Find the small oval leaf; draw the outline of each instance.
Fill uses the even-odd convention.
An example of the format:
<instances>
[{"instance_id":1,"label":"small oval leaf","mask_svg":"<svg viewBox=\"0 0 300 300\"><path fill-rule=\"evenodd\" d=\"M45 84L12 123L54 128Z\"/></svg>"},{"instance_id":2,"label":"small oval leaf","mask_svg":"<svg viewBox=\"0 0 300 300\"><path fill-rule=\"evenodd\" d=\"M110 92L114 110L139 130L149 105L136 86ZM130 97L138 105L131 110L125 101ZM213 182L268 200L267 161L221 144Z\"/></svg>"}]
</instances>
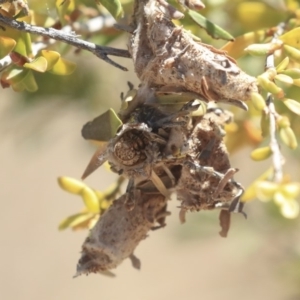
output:
<instances>
[{"instance_id":1,"label":"small oval leaf","mask_svg":"<svg viewBox=\"0 0 300 300\"><path fill-rule=\"evenodd\" d=\"M284 144L288 146L288 147L292 149L296 149L297 147L297 140L293 130L292 131L291 127L280 128L279 133L280 137Z\"/></svg>"},{"instance_id":2,"label":"small oval leaf","mask_svg":"<svg viewBox=\"0 0 300 300\"><path fill-rule=\"evenodd\" d=\"M285 54L289 56L288 57L295 61L295 62L300 63L300 50L299 50L294 47L292 47L288 45L284 45L283 47L285 51Z\"/></svg>"},{"instance_id":3,"label":"small oval leaf","mask_svg":"<svg viewBox=\"0 0 300 300\"><path fill-rule=\"evenodd\" d=\"M261 76L263 75L257 77L257 80L260 86L266 90L266 91L271 93L276 96L276 97L280 99L284 97L284 91L278 86L273 82L265 76Z\"/></svg>"},{"instance_id":4,"label":"small oval leaf","mask_svg":"<svg viewBox=\"0 0 300 300\"><path fill-rule=\"evenodd\" d=\"M265 44L252 44L245 48L245 51L250 54L256 56L262 56L274 53L274 52L282 47L282 43L267 43Z\"/></svg>"},{"instance_id":5,"label":"small oval leaf","mask_svg":"<svg viewBox=\"0 0 300 300\"><path fill-rule=\"evenodd\" d=\"M99 213L100 210L98 197L92 189L86 186L81 190L81 195L85 204L85 205L89 212L98 213Z\"/></svg>"},{"instance_id":6,"label":"small oval leaf","mask_svg":"<svg viewBox=\"0 0 300 300\"><path fill-rule=\"evenodd\" d=\"M263 97L258 93L253 92L251 95L251 99L254 107L259 111L261 111L266 107L266 103Z\"/></svg>"},{"instance_id":7,"label":"small oval leaf","mask_svg":"<svg viewBox=\"0 0 300 300\"><path fill-rule=\"evenodd\" d=\"M276 67L276 69L277 73L281 73L280 72L285 70L287 67L289 63L289 57L285 57Z\"/></svg>"},{"instance_id":8,"label":"small oval leaf","mask_svg":"<svg viewBox=\"0 0 300 300\"><path fill-rule=\"evenodd\" d=\"M266 147L258 148L252 151L250 156L253 160L258 161L264 160L271 156L272 152L269 146Z\"/></svg>"},{"instance_id":9,"label":"small oval leaf","mask_svg":"<svg viewBox=\"0 0 300 300\"><path fill-rule=\"evenodd\" d=\"M293 84L293 80L290 76L283 74L279 74L275 76L275 79L289 85L292 85Z\"/></svg>"},{"instance_id":10,"label":"small oval leaf","mask_svg":"<svg viewBox=\"0 0 300 300\"><path fill-rule=\"evenodd\" d=\"M260 181L256 183L255 188L257 197L262 201L268 201L272 200L276 191L278 190L279 186L278 184L273 182L267 181Z\"/></svg>"},{"instance_id":11,"label":"small oval leaf","mask_svg":"<svg viewBox=\"0 0 300 300\"><path fill-rule=\"evenodd\" d=\"M292 99L284 98L283 101L286 106L293 112L298 115L300 115L300 103L297 101Z\"/></svg>"},{"instance_id":12,"label":"small oval leaf","mask_svg":"<svg viewBox=\"0 0 300 300\"><path fill-rule=\"evenodd\" d=\"M289 198L294 198L294 199L298 197L300 193L300 183L296 182L292 182L284 184L283 184L280 189L280 191L284 194Z\"/></svg>"},{"instance_id":13,"label":"small oval leaf","mask_svg":"<svg viewBox=\"0 0 300 300\"><path fill-rule=\"evenodd\" d=\"M69 227L72 227L77 225L95 216L94 215L93 213L89 213L83 212L85 213L79 213L68 217L62 221L60 223L58 228L59 230L63 230Z\"/></svg>"},{"instance_id":14,"label":"small oval leaf","mask_svg":"<svg viewBox=\"0 0 300 300\"><path fill-rule=\"evenodd\" d=\"M83 182L73 178L64 176L62 177L58 177L58 183L61 188L66 191L70 193L79 195L84 187L85 187L85 184Z\"/></svg>"},{"instance_id":15,"label":"small oval leaf","mask_svg":"<svg viewBox=\"0 0 300 300\"><path fill-rule=\"evenodd\" d=\"M289 199L283 203L280 208L282 215L286 218L290 219L294 219L298 217L299 213L299 203L293 199Z\"/></svg>"},{"instance_id":16,"label":"small oval leaf","mask_svg":"<svg viewBox=\"0 0 300 300\"><path fill-rule=\"evenodd\" d=\"M300 69L298 68L289 68L291 69L284 70L279 73L281 73L291 77L291 78L295 79L299 79L300 77Z\"/></svg>"}]
</instances>

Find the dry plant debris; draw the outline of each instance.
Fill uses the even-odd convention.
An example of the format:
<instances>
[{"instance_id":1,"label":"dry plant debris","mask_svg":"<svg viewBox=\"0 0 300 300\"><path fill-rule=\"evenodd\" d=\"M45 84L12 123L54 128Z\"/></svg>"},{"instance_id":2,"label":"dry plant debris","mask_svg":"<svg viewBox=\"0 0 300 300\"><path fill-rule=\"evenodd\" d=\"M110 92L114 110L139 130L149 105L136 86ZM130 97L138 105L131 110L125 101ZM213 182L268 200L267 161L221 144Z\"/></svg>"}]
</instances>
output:
<instances>
[{"instance_id":1,"label":"dry plant debris","mask_svg":"<svg viewBox=\"0 0 300 300\"><path fill-rule=\"evenodd\" d=\"M231 167L224 140L224 125L232 121L231 113L216 107L209 107L206 112L199 114L199 109L205 105L196 98L206 102L226 102L245 107L242 101L249 100L251 92L257 92L256 80L239 69L234 60L221 51L207 45L194 41L187 32L173 24L170 19L180 17L181 13L162 0L141 0L136 2L131 26L132 32L129 42L129 50L133 59L135 70L141 82L137 91L130 85L130 100L123 99L122 108L118 115L122 123L115 135L109 140L104 142L94 155L83 176L86 177L108 160L112 171L129 179L126 193L114 201L91 231L82 248L82 254L77 267L77 275L93 273L105 273L116 267L126 258L131 258L134 267L139 268L140 263L133 253L140 241L146 238L150 230L164 227L166 217L170 214L167 210L167 203L172 193L176 195L180 205L179 215L181 222L185 221L186 212L194 211L220 209L221 236L226 237L229 229L231 212L243 212L240 198L243 193L243 187L233 179L236 169ZM97 130L100 126L98 118L83 127L83 137L90 139L97 139ZM175 95L172 102L164 104L164 97Z\"/></svg>"}]
</instances>

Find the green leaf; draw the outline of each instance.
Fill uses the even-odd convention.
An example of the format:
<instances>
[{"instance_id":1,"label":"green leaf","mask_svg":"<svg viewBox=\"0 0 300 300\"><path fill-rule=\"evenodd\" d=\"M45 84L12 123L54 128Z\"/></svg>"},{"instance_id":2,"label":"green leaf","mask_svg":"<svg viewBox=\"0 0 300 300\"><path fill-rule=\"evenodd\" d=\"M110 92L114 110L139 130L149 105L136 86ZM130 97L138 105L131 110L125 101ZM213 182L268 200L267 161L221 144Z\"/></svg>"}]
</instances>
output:
<instances>
[{"instance_id":1,"label":"green leaf","mask_svg":"<svg viewBox=\"0 0 300 300\"><path fill-rule=\"evenodd\" d=\"M283 101L286 106L293 112L298 115L300 115L300 103L297 101L292 99L284 98Z\"/></svg>"},{"instance_id":2,"label":"green leaf","mask_svg":"<svg viewBox=\"0 0 300 300\"><path fill-rule=\"evenodd\" d=\"M266 171L253 182L245 191L245 192L242 197L242 201L245 202L249 201L255 198L256 198L256 184L261 181L266 180L270 177L272 176L273 172L272 168L271 168Z\"/></svg>"},{"instance_id":3,"label":"green leaf","mask_svg":"<svg viewBox=\"0 0 300 300\"><path fill-rule=\"evenodd\" d=\"M286 44L292 47L296 48L300 50L300 27L296 27L298 28L293 29L279 37L280 41L281 40Z\"/></svg>"},{"instance_id":4,"label":"green leaf","mask_svg":"<svg viewBox=\"0 0 300 300\"><path fill-rule=\"evenodd\" d=\"M23 92L25 89L26 91L26 89L25 85L21 82L17 82L17 83L11 85L13 90L16 92Z\"/></svg>"},{"instance_id":5,"label":"green leaf","mask_svg":"<svg viewBox=\"0 0 300 300\"><path fill-rule=\"evenodd\" d=\"M292 131L291 127L284 127L286 128L281 128L279 131L279 135L283 143L288 146L288 147L292 149L296 149L297 147L297 140L293 130Z\"/></svg>"},{"instance_id":6,"label":"green leaf","mask_svg":"<svg viewBox=\"0 0 300 300\"><path fill-rule=\"evenodd\" d=\"M300 51L296 48L288 45L284 45L283 48L288 57L295 61L295 62L300 63Z\"/></svg>"},{"instance_id":7,"label":"green leaf","mask_svg":"<svg viewBox=\"0 0 300 300\"><path fill-rule=\"evenodd\" d=\"M56 0L55 3L56 8L58 16L59 16L60 22L64 25L68 24L70 21L69 14L71 14L75 9L75 0Z\"/></svg>"},{"instance_id":8,"label":"green leaf","mask_svg":"<svg viewBox=\"0 0 300 300\"><path fill-rule=\"evenodd\" d=\"M79 213L68 217L62 221L60 223L58 228L59 230L63 230L69 227L71 227L75 226L92 218L94 215L93 213L89 213L83 212L85 213Z\"/></svg>"},{"instance_id":9,"label":"green leaf","mask_svg":"<svg viewBox=\"0 0 300 300\"><path fill-rule=\"evenodd\" d=\"M259 161L264 160L271 156L272 152L269 146L266 147L258 148L252 151L251 154L251 158L256 161Z\"/></svg>"},{"instance_id":10,"label":"green leaf","mask_svg":"<svg viewBox=\"0 0 300 300\"><path fill-rule=\"evenodd\" d=\"M277 43L273 42L275 43L256 44L252 44L250 45L246 48L244 50L248 53L255 56L262 56L274 53L274 51L279 49L282 47L282 43Z\"/></svg>"},{"instance_id":11,"label":"green leaf","mask_svg":"<svg viewBox=\"0 0 300 300\"><path fill-rule=\"evenodd\" d=\"M0 59L1 59L9 54L14 48L16 44L16 41L13 39L9 37L4 37L0 36L0 46L1 44L0 51Z\"/></svg>"},{"instance_id":12,"label":"green leaf","mask_svg":"<svg viewBox=\"0 0 300 300\"><path fill-rule=\"evenodd\" d=\"M115 136L116 133L119 128L122 124L122 122L114 111L113 109L110 109L104 113L93 120L84 125L82 129L82 136L86 139L96 140L99 141L103 142L108 141Z\"/></svg>"},{"instance_id":13,"label":"green leaf","mask_svg":"<svg viewBox=\"0 0 300 300\"><path fill-rule=\"evenodd\" d=\"M299 79L300 77L300 69L296 68L289 68L291 69L287 69L279 72L286 75L287 75L294 79Z\"/></svg>"},{"instance_id":14,"label":"green leaf","mask_svg":"<svg viewBox=\"0 0 300 300\"><path fill-rule=\"evenodd\" d=\"M122 16L123 12L122 6L120 1L118 0L99 0L100 3L110 12L112 16L116 19Z\"/></svg>"},{"instance_id":15,"label":"green leaf","mask_svg":"<svg viewBox=\"0 0 300 300\"><path fill-rule=\"evenodd\" d=\"M27 72L27 71L22 68L16 66L12 66L12 67L4 71L3 74L2 78L7 81L11 83L15 83L21 81L26 76Z\"/></svg>"},{"instance_id":16,"label":"green leaf","mask_svg":"<svg viewBox=\"0 0 300 300\"><path fill-rule=\"evenodd\" d=\"M16 43L14 47L14 52L16 52L25 57L30 57L32 53L31 45L31 41L30 34L25 32L18 31L14 29L3 26L5 30L1 30L1 27L0 30L1 34L1 38L6 37L10 38L15 40ZM2 49L2 44L0 41L0 43Z\"/></svg>"},{"instance_id":17,"label":"green leaf","mask_svg":"<svg viewBox=\"0 0 300 300\"><path fill-rule=\"evenodd\" d=\"M266 107L266 103L264 98L258 93L255 93L255 92L251 94L251 99L254 106L258 111L262 111Z\"/></svg>"},{"instance_id":18,"label":"green leaf","mask_svg":"<svg viewBox=\"0 0 300 300\"><path fill-rule=\"evenodd\" d=\"M27 91L32 92L33 92L37 91L38 87L34 76L32 71L30 70L29 70L23 80L21 81L24 85Z\"/></svg>"},{"instance_id":19,"label":"green leaf","mask_svg":"<svg viewBox=\"0 0 300 300\"><path fill-rule=\"evenodd\" d=\"M223 39L229 41L234 41L234 37L231 35L226 31L217 25L211 22L203 16L200 14L194 11L190 10L188 10L188 14L198 25L206 30L209 35L216 39Z\"/></svg>"},{"instance_id":20,"label":"green leaf","mask_svg":"<svg viewBox=\"0 0 300 300\"><path fill-rule=\"evenodd\" d=\"M89 212L95 213L99 213L100 209L99 201L97 196L95 192L90 188L86 186L81 191L81 195L85 204L85 205Z\"/></svg>"},{"instance_id":21,"label":"green leaf","mask_svg":"<svg viewBox=\"0 0 300 300\"><path fill-rule=\"evenodd\" d=\"M292 219L294 219L298 217L300 208L299 207L299 203L293 199L289 199L287 198L285 202L280 205L280 209L282 214L285 218Z\"/></svg>"},{"instance_id":22,"label":"green leaf","mask_svg":"<svg viewBox=\"0 0 300 300\"><path fill-rule=\"evenodd\" d=\"M289 198L297 198L299 196L300 190L300 184L297 182L289 182L284 184L280 187L280 191Z\"/></svg>"},{"instance_id":23,"label":"green leaf","mask_svg":"<svg viewBox=\"0 0 300 300\"><path fill-rule=\"evenodd\" d=\"M52 69L56 63L57 63L61 56L59 52L48 50L43 50L42 49L41 54L47 61L47 71Z\"/></svg>"},{"instance_id":24,"label":"green leaf","mask_svg":"<svg viewBox=\"0 0 300 300\"><path fill-rule=\"evenodd\" d=\"M38 72L44 73L47 69L47 61L44 57L40 56L41 57L37 57L36 59L29 63L25 63L23 66L26 68L28 68L34 70Z\"/></svg>"},{"instance_id":25,"label":"green leaf","mask_svg":"<svg viewBox=\"0 0 300 300\"><path fill-rule=\"evenodd\" d=\"M278 73L279 73L283 71L288 67L289 61L289 57L285 57L276 67L277 74Z\"/></svg>"},{"instance_id":26,"label":"green leaf","mask_svg":"<svg viewBox=\"0 0 300 300\"><path fill-rule=\"evenodd\" d=\"M274 195L278 189L279 187L279 185L277 183L269 181L258 181L257 183L256 181L255 188L256 196L259 200L263 201L267 201L272 200Z\"/></svg>"},{"instance_id":27,"label":"green leaf","mask_svg":"<svg viewBox=\"0 0 300 300\"><path fill-rule=\"evenodd\" d=\"M292 80L294 79L289 76L284 74L277 74L274 78L274 79L289 85L292 85L294 81Z\"/></svg>"},{"instance_id":28,"label":"green leaf","mask_svg":"<svg viewBox=\"0 0 300 300\"><path fill-rule=\"evenodd\" d=\"M59 58L57 62L52 68L50 71L52 73L56 75L69 75L74 72L74 71L76 68L76 64L70 61L66 60L62 58Z\"/></svg>"},{"instance_id":29,"label":"green leaf","mask_svg":"<svg viewBox=\"0 0 300 300\"><path fill-rule=\"evenodd\" d=\"M64 177L58 177L58 183L61 188L66 191L70 193L80 195L81 192L85 185L82 181L69 177L62 176Z\"/></svg>"}]
</instances>

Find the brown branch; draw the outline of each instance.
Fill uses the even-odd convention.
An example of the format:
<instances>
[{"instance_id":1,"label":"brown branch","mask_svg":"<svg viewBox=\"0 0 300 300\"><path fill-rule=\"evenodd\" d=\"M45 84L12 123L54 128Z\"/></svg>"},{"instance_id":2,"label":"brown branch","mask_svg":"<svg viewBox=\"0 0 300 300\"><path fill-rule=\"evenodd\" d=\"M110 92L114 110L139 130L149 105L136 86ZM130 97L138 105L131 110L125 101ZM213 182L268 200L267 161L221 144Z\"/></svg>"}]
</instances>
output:
<instances>
[{"instance_id":1,"label":"brown branch","mask_svg":"<svg viewBox=\"0 0 300 300\"><path fill-rule=\"evenodd\" d=\"M0 24L4 25L17 30L29 33L46 37L69 44L78 48L89 51L95 55L99 58L112 65L122 70L127 71L127 68L120 65L109 58L108 59L108 55L130 58L130 54L127 50L114 48L110 47L97 45L93 43L79 39L74 34L64 33L63 31L52 28L45 28L33 25L28 24L24 22L20 22L13 19L7 18L0 14Z\"/></svg>"}]
</instances>

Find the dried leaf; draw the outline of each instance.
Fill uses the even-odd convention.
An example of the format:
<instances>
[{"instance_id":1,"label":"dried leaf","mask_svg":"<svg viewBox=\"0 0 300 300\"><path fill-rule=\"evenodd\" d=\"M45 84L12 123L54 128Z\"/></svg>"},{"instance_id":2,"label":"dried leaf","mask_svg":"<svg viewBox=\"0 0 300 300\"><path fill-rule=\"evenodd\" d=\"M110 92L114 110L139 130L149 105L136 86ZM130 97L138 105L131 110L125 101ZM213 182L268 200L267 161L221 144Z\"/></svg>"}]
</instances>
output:
<instances>
[{"instance_id":1,"label":"dried leaf","mask_svg":"<svg viewBox=\"0 0 300 300\"><path fill-rule=\"evenodd\" d=\"M221 49L225 51L232 57L237 59L238 58L246 54L245 49L248 46L255 43L262 42L265 38L266 34L266 30L258 30L260 31L250 32L245 34L241 36L236 37L234 41L233 42L229 42L222 47Z\"/></svg>"}]
</instances>

